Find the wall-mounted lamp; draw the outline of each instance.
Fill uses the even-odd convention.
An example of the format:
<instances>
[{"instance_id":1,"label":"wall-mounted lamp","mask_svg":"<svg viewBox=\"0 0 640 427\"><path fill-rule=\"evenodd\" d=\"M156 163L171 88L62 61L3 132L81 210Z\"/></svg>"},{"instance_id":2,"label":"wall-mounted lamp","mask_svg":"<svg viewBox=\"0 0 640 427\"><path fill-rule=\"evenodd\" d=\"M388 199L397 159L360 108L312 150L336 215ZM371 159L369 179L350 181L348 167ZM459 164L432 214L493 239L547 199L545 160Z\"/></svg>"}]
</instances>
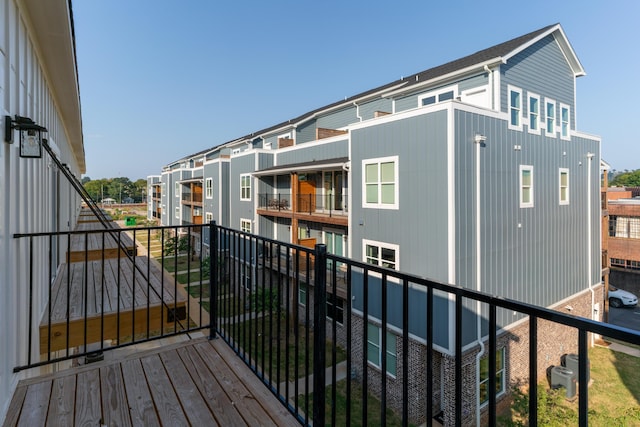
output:
<instances>
[{"instance_id":1,"label":"wall-mounted lamp","mask_svg":"<svg viewBox=\"0 0 640 427\"><path fill-rule=\"evenodd\" d=\"M20 131L20 157L31 158L42 158L42 133L47 132L46 128L36 124L31 118L15 115L14 120L9 116L5 116L5 142L13 144L13 129Z\"/></svg>"},{"instance_id":2,"label":"wall-mounted lamp","mask_svg":"<svg viewBox=\"0 0 640 427\"><path fill-rule=\"evenodd\" d=\"M485 135L477 134L474 137L474 142L477 143L483 143L487 139Z\"/></svg>"}]
</instances>

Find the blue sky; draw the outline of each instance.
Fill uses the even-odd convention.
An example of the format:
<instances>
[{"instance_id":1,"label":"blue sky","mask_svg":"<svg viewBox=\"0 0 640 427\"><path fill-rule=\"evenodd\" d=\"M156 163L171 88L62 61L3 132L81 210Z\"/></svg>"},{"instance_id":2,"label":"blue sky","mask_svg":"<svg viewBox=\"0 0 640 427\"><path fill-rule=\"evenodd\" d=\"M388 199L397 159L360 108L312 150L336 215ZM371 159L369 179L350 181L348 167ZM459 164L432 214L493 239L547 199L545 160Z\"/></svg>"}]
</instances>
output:
<instances>
[{"instance_id":1,"label":"blue sky","mask_svg":"<svg viewBox=\"0 0 640 427\"><path fill-rule=\"evenodd\" d=\"M436 66L559 21L588 74L577 79L577 112L578 130L602 136L602 156L617 170L640 168L640 140L631 129L640 119L636 100L640 99L640 85L637 81L640 59L637 45L640 41L640 2L633 0L602 2L537 1L521 7L512 1L404 1L390 2L330 0L312 2L301 0L241 1L187 0L73 0L73 6L82 108L87 173L92 179L125 176L133 180L160 173L163 164L303 114L308 111L420 71Z\"/></svg>"}]
</instances>

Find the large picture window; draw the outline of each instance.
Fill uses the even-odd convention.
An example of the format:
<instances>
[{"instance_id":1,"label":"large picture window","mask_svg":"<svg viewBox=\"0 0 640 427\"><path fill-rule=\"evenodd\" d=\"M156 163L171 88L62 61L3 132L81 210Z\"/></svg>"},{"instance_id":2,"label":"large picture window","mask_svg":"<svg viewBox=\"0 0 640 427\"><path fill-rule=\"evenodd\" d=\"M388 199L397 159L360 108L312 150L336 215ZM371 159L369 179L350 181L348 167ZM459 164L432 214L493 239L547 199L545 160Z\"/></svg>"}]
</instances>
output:
<instances>
[{"instance_id":1,"label":"large picture window","mask_svg":"<svg viewBox=\"0 0 640 427\"><path fill-rule=\"evenodd\" d=\"M241 189L241 194L240 196L241 200L247 201L251 200L251 176L247 174L248 175L241 175L240 179L241 181L240 185Z\"/></svg>"},{"instance_id":2,"label":"large picture window","mask_svg":"<svg viewBox=\"0 0 640 427\"><path fill-rule=\"evenodd\" d=\"M525 165L520 165L520 180L519 184L520 188L520 195L519 199L521 208L528 208L534 206L534 189L533 182L534 184L533 173L533 166Z\"/></svg>"},{"instance_id":3,"label":"large picture window","mask_svg":"<svg viewBox=\"0 0 640 427\"><path fill-rule=\"evenodd\" d=\"M399 205L398 200L398 155L391 157L363 160L362 166L363 176L363 208L370 208L397 209Z\"/></svg>"}]
</instances>

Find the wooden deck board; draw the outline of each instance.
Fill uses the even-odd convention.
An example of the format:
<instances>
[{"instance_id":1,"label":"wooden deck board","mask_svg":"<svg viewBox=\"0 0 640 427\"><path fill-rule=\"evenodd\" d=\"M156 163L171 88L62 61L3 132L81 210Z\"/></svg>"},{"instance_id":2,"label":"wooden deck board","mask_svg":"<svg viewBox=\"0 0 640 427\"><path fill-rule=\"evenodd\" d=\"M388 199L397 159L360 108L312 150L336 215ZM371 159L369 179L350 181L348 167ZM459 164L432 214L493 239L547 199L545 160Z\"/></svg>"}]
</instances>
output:
<instances>
[{"instance_id":1,"label":"wooden deck board","mask_svg":"<svg viewBox=\"0 0 640 427\"><path fill-rule=\"evenodd\" d=\"M21 381L11 402L4 426L26 425L30 426L57 425L73 426L90 425L152 426L157 425L260 425L297 426L298 422L226 345L222 340L208 341L202 338L124 356Z\"/></svg>"}]
</instances>

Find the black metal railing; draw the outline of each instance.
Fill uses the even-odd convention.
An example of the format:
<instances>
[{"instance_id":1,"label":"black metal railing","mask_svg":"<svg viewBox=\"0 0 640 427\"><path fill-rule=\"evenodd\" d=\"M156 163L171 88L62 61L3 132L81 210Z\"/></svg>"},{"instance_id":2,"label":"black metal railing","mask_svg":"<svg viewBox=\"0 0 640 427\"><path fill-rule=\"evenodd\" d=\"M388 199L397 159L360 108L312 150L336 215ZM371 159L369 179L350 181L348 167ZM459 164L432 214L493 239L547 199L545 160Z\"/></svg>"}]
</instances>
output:
<instances>
[{"instance_id":1,"label":"black metal railing","mask_svg":"<svg viewBox=\"0 0 640 427\"><path fill-rule=\"evenodd\" d=\"M192 333L210 326L209 315L205 305L210 286L208 260L196 248L202 248L202 225L174 226L44 233L14 234L29 254L28 301L20 321L27 323L30 336L28 347L22 353L24 357L14 369L16 371L71 359L170 336ZM59 266L52 257L53 253L65 253ZM49 254L45 259L48 265L39 264L43 258L36 258L34 254ZM150 252L153 247L156 252L150 257L139 252ZM195 300L199 305L189 304ZM37 274L45 270L48 274Z\"/></svg>"},{"instance_id":2,"label":"black metal railing","mask_svg":"<svg viewBox=\"0 0 640 427\"><path fill-rule=\"evenodd\" d=\"M185 312L180 314L176 302L160 292L160 323L153 324L151 305L143 300L139 310L113 309L114 319L107 321L104 307L94 317L82 312L74 325L68 312L62 317L70 322L57 329L40 321L47 317L52 326L52 304L40 310L37 298L52 301L52 287L65 297L70 310L72 279L64 279L64 264L55 283L37 279L36 270L47 268L34 264L34 253L51 252L52 241L71 251L71 239L80 236L86 248L95 232L104 243L114 230L86 232L15 234L30 255L29 302L20 321L29 322L29 330L40 334L40 341L29 338L29 348L19 353L29 355L16 370L32 367L164 337L208 329L209 338L221 337L301 424L330 425L372 424L429 425L439 415L446 426L474 423L481 389L487 396L481 414L481 424L496 425L499 419L498 400L509 394L511 385L524 387L528 405L528 425L536 425L538 387L544 387L547 368L558 360L547 358L551 348L560 343L564 352L578 354L577 391L580 426L589 424L588 355L590 333L630 343L640 344L639 332L450 285L326 253L324 244L310 249L210 224L197 226L135 228L133 238L149 247L156 234L160 239L160 253L155 257L163 268L155 273L161 284L186 291L194 304L185 304ZM151 263L137 262L143 255L118 253L116 260L108 260L106 249L92 255L87 249L79 262L84 290L89 284L103 286L103 275L89 275L91 262L95 271L105 271L105 263L112 263L116 290L123 289L123 282L139 280L148 296L153 294ZM486 366L485 388L479 385L472 368L483 362ZM64 349L51 350L56 331L66 333ZM168 280L170 272L184 270L184 287ZM128 270L117 266L127 259L134 267ZM476 333L479 321L482 330L480 347ZM111 337L108 326L115 326L117 332ZM78 334L75 346L71 344L72 333ZM105 339L113 339L113 346L105 346ZM121 242L123 230L114 231ZM102 296L107 294L105 287L98 287ZM50 260L48 270L57 268ZM499 396L487 390L500 390ZM105 302L97 297L98 307Z\"/></svg>"},{"instance_id":3,"label":"black metal railing","mask_svg":"<svg viewBox=\"0 0 640 427\"><path fill-rule=\"evenodd\" d=\"M293 196L289 193L279 193L275 194L269 193L262 193L258 195L258 209L277 211L294 211L299 213L327 215L331 217L336 216L345 216L348 214L347 205L347 194L343 193L339 195L332 194L328 195L316 194L299 194ZM292 203L292 196L296 200L295 209Z\"/></svg>"}]
</instances>

